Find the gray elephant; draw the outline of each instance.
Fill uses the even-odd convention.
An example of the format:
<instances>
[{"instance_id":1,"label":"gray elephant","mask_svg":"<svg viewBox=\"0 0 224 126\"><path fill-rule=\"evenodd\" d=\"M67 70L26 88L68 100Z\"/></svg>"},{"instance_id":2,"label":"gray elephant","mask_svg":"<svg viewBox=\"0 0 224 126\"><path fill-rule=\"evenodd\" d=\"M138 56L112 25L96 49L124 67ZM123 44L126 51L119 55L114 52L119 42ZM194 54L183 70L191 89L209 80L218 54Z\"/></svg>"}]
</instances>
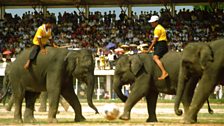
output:
<instances>
[{"instance_id":1,"label":"gray elephant","mask_svg":"<svg viewBox=\"0 0 224 126\"><path fill-rule=\"evenodd\" d=\"M178 116L182 114L182 110L179 109L180 102L184 97L183 93L189 92L189 83L188 83L192 77L196 77L201 78L197 81L199 85L195 88L190 90L195 90L189 109L186 113L185 111L184 119L184 123L193 123L197 122L197 114L204 103L209 96L213 91L216 85L217 85L221 82L224 82L223 76L224 74L224 43L224 39L220 39L222 40L218 40L207 43L192 43L187 45L183 52L183 55L181 61L181 65L179 77L177 94L175 104L175 112Z\"/></svg>"},{"instance_id":2,"label":"gray elephant","mask_svg":"<svg viewBox=\"0 0 224 126\"><path fill-rule=\"evenodd\" d=\"M169 74L169 75L170 76L163 80L158 80L159 75L160 77L161 72L155 63L152 59L152 56L148 54L138 54L130 56L125 55L123 56L117 61L115 69L114 84L114 90L119 98L124 102L125 102L124 111L122 115L121 114L120 119L125 120L129 120L130 118L130 112L132 108L141 98L145 96L146 98L149 118L145 121L150 122L157 122L157 119L155 111L156 109L156 104L158 96L159 91L160 92L168 94L175 94L176 92L176 87L177 83L181 53L173 52L167 52L169 53L165 54L163 58L161 59L163 63ZM132 87L130 95L128 97L123 94L121 90L122 86L126 84L130 84L131 82L132 86ZM187 106L190 104L187 97L184 101L184 105Z\"/></svg>"},{"instance_id":3,"label":"gray elephant","mask_svg":"<svg viewBox=\"0 0 224 126\"><path fill-rule=\"evenodd\" d=\"M0 97L2 97L1 100L3 102L3 106L4 105L6 105L6 110L9 111L11 111L11 109L13 105L14 101L13 103L14 98L13 100L13 95L11 95L11 87L9 79L10 69L11 71L10 67L12 63L10 62L11 63L7 63L5 70L5 74L3 78L3 86L1 91L1 95L4 95ZM6 103L7 100L8 102L7 106Z\"/></svg>"},{"instance_id":4,"label":"gray elephant","mask_svg":"<svg viewBox=\"0 0 224 126\"><path fill-rule=\"evenodd\" d=\"M113 88L117 95L125 104L123 113L120 117L120 119L125 120L130 120L130 113L132 108L141 98L145 96L147 103L148 113L148 117L147 122L157 122L156 112L156 105L159 92L172 95L175 95L178 81L179 67L180 63L181 53L171 51L164 55L164 56L161 60L169 74L169 76L164 80L158 80L158 78L161 74L161 71L152 59L152 56L148 54L138 54L129 56L127 55L122 56L117 62L116 64L114 80L114 84ZM182 100L185 109L187 110L190 104L192 97L193 91L190 93L185 95L185 96ZM130 95L128 97L123 94L121 90L123 85L127 84L132 84L131 91ZM213 112L212 111L209 105L208 107L209 111Z\"/></svg>"},{"instance_id":5,"label":"gray elephant","mask_svg":"<svg viewBox=\"0 0 224 126\"><path fill-rule=\"evenodd\" d=\"M31 49L27 49L23 51L17 56L16 60L12 63L10 67L13 71L9 73L9 78L13 93L15 106L14 117L15 121L19 122L23 122L21 114L23 114L21 110L22 106L23 98L25 98L26 106L24 114L24 122L34 122L34 107L35 101L40 92L44 91L48 92L49 105L48 120L50 122L57 122L56 116L60 95L62 95L75 111L75 121L77 122L86 120L82 114L82 110L81 105L77 96L74 92L73 85L73 77L77 78L83 81L87 84L87 101L90 107L94 109L97 114L98 112L97 108L93 105L92 98L95 83L94 76L94 63L91 51L90 50L68 51L67 49L59 48L55 48L47 47L48 52L47 55L39 54L36 59L28 70L25 70L23 67L25 63L29 56Z\"/></svg>"}]
</instances>

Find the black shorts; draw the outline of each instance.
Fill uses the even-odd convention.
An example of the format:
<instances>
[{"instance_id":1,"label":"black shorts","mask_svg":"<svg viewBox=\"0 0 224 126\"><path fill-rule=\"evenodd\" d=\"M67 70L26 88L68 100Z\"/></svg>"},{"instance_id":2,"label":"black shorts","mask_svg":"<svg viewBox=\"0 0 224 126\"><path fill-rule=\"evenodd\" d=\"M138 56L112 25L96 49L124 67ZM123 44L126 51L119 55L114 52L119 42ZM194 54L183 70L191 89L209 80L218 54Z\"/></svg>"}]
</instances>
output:
<instances>
[{"instance_id":1,"label":"black shorts","mask_svg":"<svg viewBox=\"0 0 224 126\"><path fill-rule=\"evenodd\" d=\"M33 45L32 50L30 53L29 60L30 58L30 62L31 61L35 60L40 50L40 46L38 45ZM47 46L49 45L44 45L44 48Z\"/></svg>"},{"instance_id":2,"label":"black shorts","mask_svg":"<svg viewBox=\"0 0 224 126\"><path fill-rule=\"evenodd\" d=\"M32 50L30 53L29 59L32 61L35 59L36 59L37 55L38 54L40 50L40 46L38 45L33 45Z\"/></svg>"},{"instance_id":3,"label":"black shorts","mask_svg":"<svg viewBox=\"0 0 224 126\"><path fill-rule=\"evenodd\" d=\"M166 41L160 41L156 42L156 44L154 46L154 55L156 55L160 57L158 58L162 58L163 55L168 52L168 46Z\"/></svg>"}]
</instances>

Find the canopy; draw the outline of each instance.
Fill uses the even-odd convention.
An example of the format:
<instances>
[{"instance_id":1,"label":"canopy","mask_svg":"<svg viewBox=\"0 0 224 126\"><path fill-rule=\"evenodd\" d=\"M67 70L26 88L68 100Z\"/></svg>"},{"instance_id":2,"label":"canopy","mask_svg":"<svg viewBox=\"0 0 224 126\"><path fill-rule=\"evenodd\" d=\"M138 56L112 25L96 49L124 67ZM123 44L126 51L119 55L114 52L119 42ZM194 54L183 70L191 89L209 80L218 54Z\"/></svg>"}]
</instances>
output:
<instances>
[{"instance_id":1,"label":"canopy","mask_svg":"<svg viewBox=\"0 0 224 126\"><path fill-rule=\"evenodd\" d=\"M111 42L109 42L106 46L107 49L116 48L116 44L115 44Z\"/></svg>"},{"instance_id":2,"label":"canopy","mask_svg":"<svg viewBox=\"0 0 224 126\"><path fill-rule=\"evenodd\" d=\"M124 5L128 5L145 4L158 4L173 3L178 4L195 3L203 3L214 2L215 1L206 0L0 0L0 5L7 6L42 6L40 5L50 6L61 5L59 6L70 5L70 6L72 5L76 6L81 5L120 5L118 6ZM223 0L215 0L216 3L217 2L223 2Z\"/></svg>"},{"instance_id":3,"label":"canopy","mask_svg":"<svg viewBox=\"0 0 224 126\"><path fill-rule=\"evenodd\" d=\"M4 55L8 55L12 53L10 50L7 50L3 52Z\"/></svg>"}]
</instances>

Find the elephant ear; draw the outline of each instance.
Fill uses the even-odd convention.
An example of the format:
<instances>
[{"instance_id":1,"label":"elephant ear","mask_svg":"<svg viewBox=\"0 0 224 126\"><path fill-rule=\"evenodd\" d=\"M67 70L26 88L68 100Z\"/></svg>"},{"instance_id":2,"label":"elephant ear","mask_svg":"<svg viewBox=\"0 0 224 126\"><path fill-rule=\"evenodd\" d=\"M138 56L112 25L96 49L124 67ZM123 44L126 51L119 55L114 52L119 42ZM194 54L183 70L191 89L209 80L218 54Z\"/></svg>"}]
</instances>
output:
<instances>
[{"instance_id":1,"label":"elephant ear","mask_svg":"<svg viewBox=\"0 0 224 126\"><path fill-rule=\"evenodd\" d=\"M143 63L140 58L138 54L131 56L130 57L130 65L132 73L134 73L135 77L137 75L140 70L143 66Z\"/></svg>"},{"instance_id":2,"label":"elephant ear","mask_svg":"<svg viewBox=\"0 0 224 126\"><path fill-rule=\"evenodd\" d=\"M65 59L64 59L67 64L66 66L66 70L70 76L71 74L72 76L72 72L75 70L77 59L73 53L75 52L70 52L66 55Z\"/></svg>"},{"instance_id":3,"label":"elephant ear","mask_svg":"<svg viewBox=\"0 0 224 126\"><path fill-rule=\"evenodd\" d=\"M212 49L211 48L207 43L206 45L202 46L200 50L199 55L200 59L199 57L201 68L204 70L206 68L209 62L213 62L214 58Z\"/></svg>"}]
</instances>

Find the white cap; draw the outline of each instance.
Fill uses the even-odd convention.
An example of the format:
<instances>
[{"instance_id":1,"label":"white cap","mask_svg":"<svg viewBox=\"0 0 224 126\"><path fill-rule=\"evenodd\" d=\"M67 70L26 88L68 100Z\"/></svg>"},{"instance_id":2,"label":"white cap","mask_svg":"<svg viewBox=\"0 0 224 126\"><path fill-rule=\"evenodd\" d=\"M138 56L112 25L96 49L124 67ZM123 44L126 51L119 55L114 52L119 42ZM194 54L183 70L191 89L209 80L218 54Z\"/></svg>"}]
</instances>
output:
<instances>
[{"instance_id":1,"label":"white cap","mask_svg":"<svg viewBox=\"0 0 224 126\"><path fill-rule=\"evenodd\" d=\"M159 17L156 15L152 15L154 16L151 16L150 20L147 22L151 23L159 20Z\"/></svg>"}]
</instances>

